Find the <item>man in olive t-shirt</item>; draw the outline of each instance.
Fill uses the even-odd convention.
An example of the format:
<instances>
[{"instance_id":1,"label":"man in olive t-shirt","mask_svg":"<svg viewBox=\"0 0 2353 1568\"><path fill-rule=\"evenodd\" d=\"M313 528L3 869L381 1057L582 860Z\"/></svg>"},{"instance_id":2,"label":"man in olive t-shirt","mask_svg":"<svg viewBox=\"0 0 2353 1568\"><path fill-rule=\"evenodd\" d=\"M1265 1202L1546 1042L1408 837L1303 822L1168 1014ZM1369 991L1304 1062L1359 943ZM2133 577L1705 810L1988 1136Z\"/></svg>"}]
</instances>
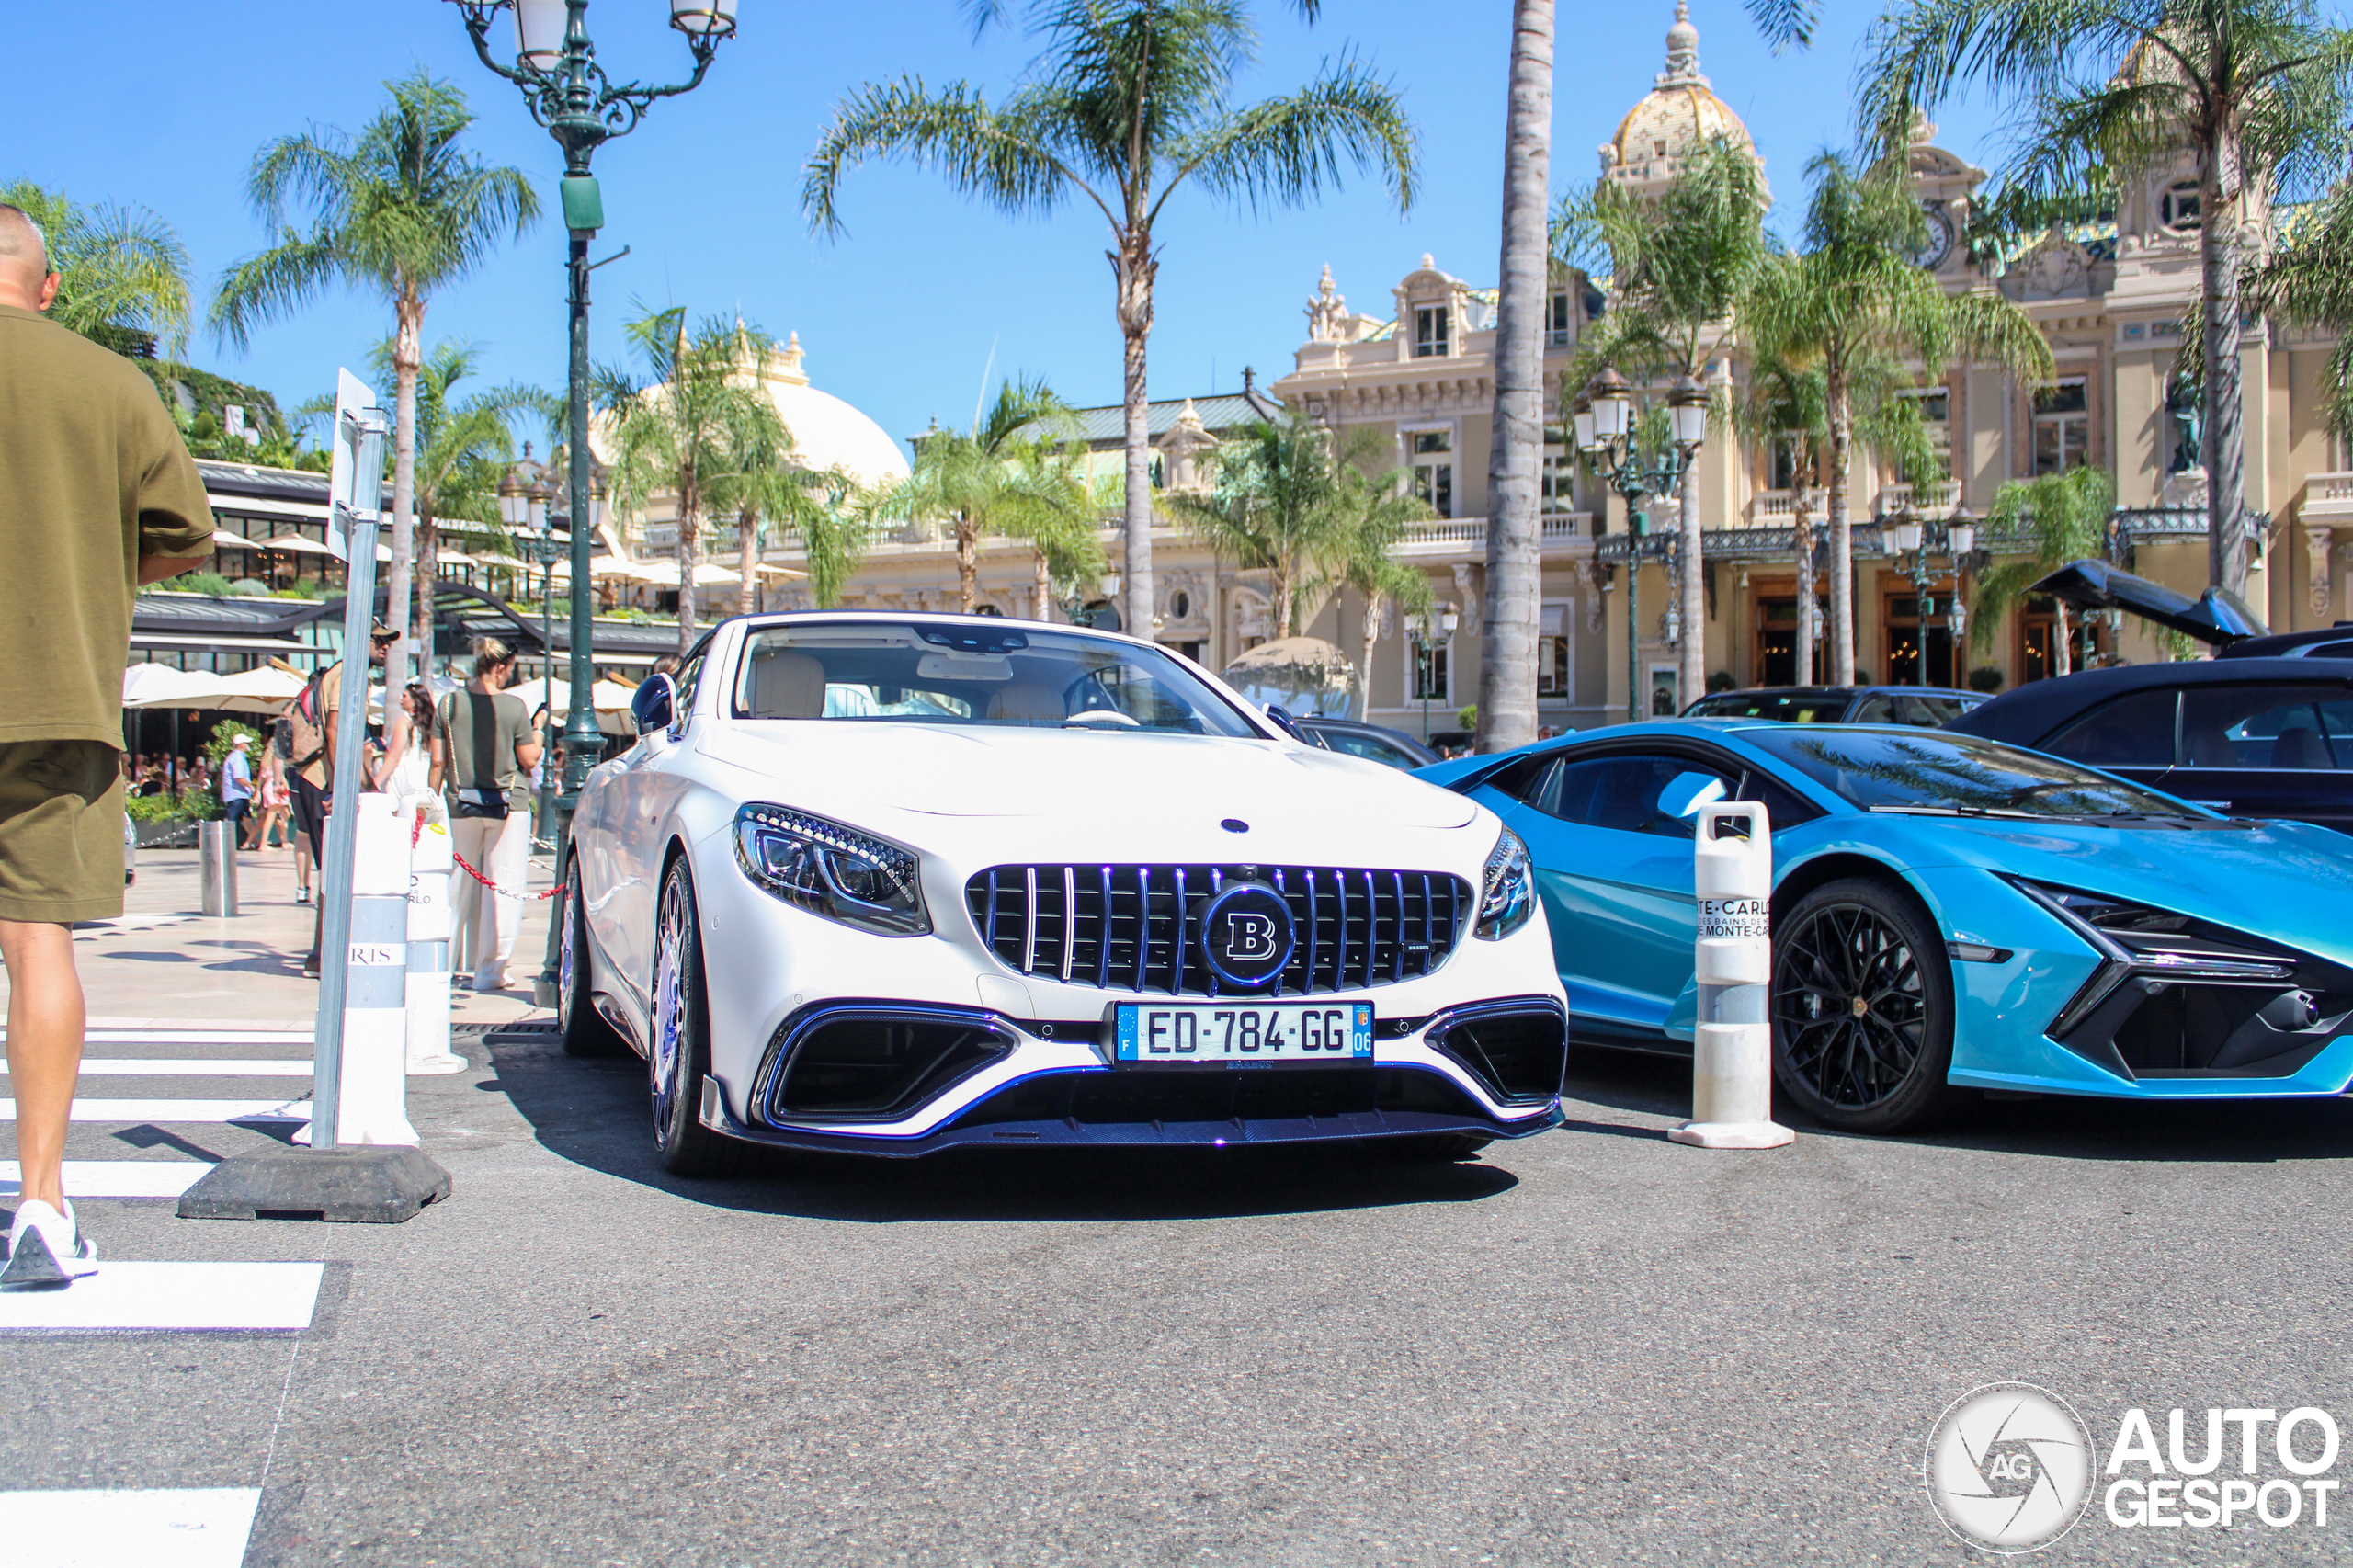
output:
<instances>
[{"instance_id":1,"label":"man in olive t-shirt","mask_svg":"<svg viewBox=\"0 0 2353 1568\"><path fill-rule=\"evenodd\" d=\"M136 588L190 569L210 554L213 522L201 480L153 384L126 359L42 317L59 288L40 228L18 208L0 203L0 666L13 676L0 690L0 957L9 976L6 1051L22 1182L0 1288L62 1284L96 1269L96 1256L62 1190L62 1155L82 1051L85 1011L72 949L71 923L119 915L122 908L121 686Z\"/></svg>"}]
</instances>

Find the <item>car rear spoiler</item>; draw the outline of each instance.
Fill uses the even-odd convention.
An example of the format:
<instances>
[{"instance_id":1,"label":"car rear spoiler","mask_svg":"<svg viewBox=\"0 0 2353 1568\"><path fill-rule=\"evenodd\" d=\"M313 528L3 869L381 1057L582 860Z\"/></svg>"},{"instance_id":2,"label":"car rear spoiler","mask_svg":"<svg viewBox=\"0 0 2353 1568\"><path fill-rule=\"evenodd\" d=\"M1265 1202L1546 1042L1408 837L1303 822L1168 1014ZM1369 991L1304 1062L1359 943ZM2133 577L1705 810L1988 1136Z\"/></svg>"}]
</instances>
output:
<instances>
[{"instance_id":1,"label":"car rear spoiler","mask_svg":"<svg viewBox=\"0 0 2353 1568\"><path fill-rule=\"evenodd\" d=\"M2268 632L2266 624L2239 597L2225 588L2211 587L2195 599L2095 558L2075 561L2038 581L2028 590L2030 595L2048 595L2079 609L2120 609L2218 648Z\"/></svg>"}]
</instances>

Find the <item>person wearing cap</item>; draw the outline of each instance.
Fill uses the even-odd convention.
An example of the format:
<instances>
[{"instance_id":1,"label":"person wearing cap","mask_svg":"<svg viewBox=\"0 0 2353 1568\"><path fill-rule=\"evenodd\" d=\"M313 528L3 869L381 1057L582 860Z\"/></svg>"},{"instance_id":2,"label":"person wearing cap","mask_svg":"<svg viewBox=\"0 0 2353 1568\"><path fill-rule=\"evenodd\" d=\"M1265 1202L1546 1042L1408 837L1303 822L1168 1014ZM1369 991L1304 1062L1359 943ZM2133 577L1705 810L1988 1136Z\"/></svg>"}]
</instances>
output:
<instances>
[{"instance_id":1,"label":"person wearing cap","mask_svg":"<svg viewBox=\"0 0 2353 1568\"><path fill-rule=\"evenodd\" d=\"M230 751L222 763L219 778L219 792L225 820L231 826L233 845L243 846L244 834L244 820L253 800L254 783L249 749L251 736L240 732L234 735Z\"/></svg>"},{"instance_id":2,"label":"person wearing cap","mask_svg":"<svg viewBox=\"0 0 2353 1568\"><path fill-rule=\"evenodd\" d=\"M59 290L40 229L22 209L0 202L0 665L13 676L0 691L0 957L9 978L6 1051L20 1177L0 1289L62 1287L97 1269L97 1251L63 1190L63 1160L84 1044L85 1008L72 942L72 925L123 913L122 683L136 588L191 570L211 554L212 517L201 478L153 383L127 359L43 317Z\"/></svg>"}]
</instances>

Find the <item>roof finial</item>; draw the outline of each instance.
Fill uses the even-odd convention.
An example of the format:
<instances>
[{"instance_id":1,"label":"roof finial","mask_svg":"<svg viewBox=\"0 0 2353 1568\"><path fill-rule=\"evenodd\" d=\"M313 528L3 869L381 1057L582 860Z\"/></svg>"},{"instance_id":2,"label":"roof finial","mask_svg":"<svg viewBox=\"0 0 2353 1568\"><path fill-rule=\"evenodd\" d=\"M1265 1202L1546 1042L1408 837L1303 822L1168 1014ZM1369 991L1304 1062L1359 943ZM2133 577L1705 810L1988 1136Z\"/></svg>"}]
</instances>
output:
<instances>
[{"instance_id":1,"label":"roof finial","mask_svg":"<svg viewBox=\"0 0 2353 1568\"><path fill-rule=\"evenodd\" d=\"M1665 72L1659 79L1660 85L1701 80L1698 53L1699 31L1690 20L1688 0L1677 0L1675 22L1666 35L1667 56Z\"/></svg>"}]
</instances>

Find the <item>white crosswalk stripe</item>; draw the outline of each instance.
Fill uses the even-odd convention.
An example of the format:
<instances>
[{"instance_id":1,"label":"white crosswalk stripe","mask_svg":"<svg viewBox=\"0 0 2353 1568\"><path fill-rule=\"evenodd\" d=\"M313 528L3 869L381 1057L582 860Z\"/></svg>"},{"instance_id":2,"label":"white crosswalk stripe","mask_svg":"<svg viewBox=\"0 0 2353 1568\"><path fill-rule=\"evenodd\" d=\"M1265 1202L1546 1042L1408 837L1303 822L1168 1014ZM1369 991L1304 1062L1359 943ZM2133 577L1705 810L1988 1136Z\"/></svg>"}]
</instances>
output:
<instances>
[{"instance_id":1,"label":"white crosswalk stripe","mask_svg":"<svg viewBox=\"0 0 2353 1568\"><path fill-rule=\"evenodd\" d=\"M157 1098L77 1098L72 1104L72 1122L181 1123L222 1123L243 1121L308 1121L308 1102L301 1099ZM16 1120L16 1102L12 1099L0 1099L0 1122Z\"/></svg>"},{"instance_id":2,"label":"white crosswalk stripe","mask_svg":"<svg viewBox=\"0 0 2353 1568\"><path fill-rule=\"evenodd\" d=\"M0 1492L0 1541L5 1541L5 1561L14 1568L236 1568L243 1562L261 1494L258 1488L53 1490Z\"/></svg>"},{"instance_id":3,"label":"white crosswalk stripe","mask_svg":"<svg viewBox=\"0 0 2353 1568\"><path fill-rule=\"evenodd\" d=\"M67 1192L75 1199L123 1199L177 1198L213 1166L210 1161L177 1159L128 1161L64 1161L63 1180ZM21 1171L17 1161L0 1162L0 1198L13 1198L20 1191Z\"/></svg>"},{"instance_id":4,"label":"white crosswalk stripe","mask_svg":"<svg viewBox=\"0 0 2353 1568\"><path fill-rule=\"evenodd\" d=\"M309 1077L313 1074L312 1059L185 1059L160 1057L156 1058L85 1058L80 1066L81 1076L105 1075L160 1077L199 1076L264 1077ZM6 1064L0 1064L0 1076L6 1074Z\"/></svg>"},{"instance_id":5,"label":"white crosswalk stripe","mask_svg":"<svg viewBox=\"0 0 2353 1568\"><path fill-rule=\"evenodd\" d=\"M323 1263L170 1262L108 1261L102 1257L99 1270L61 1289L0 1291L0 1334L28 1332L295 1332L310 1325L324 1267Z\"/></svg>"}]
</instances>

